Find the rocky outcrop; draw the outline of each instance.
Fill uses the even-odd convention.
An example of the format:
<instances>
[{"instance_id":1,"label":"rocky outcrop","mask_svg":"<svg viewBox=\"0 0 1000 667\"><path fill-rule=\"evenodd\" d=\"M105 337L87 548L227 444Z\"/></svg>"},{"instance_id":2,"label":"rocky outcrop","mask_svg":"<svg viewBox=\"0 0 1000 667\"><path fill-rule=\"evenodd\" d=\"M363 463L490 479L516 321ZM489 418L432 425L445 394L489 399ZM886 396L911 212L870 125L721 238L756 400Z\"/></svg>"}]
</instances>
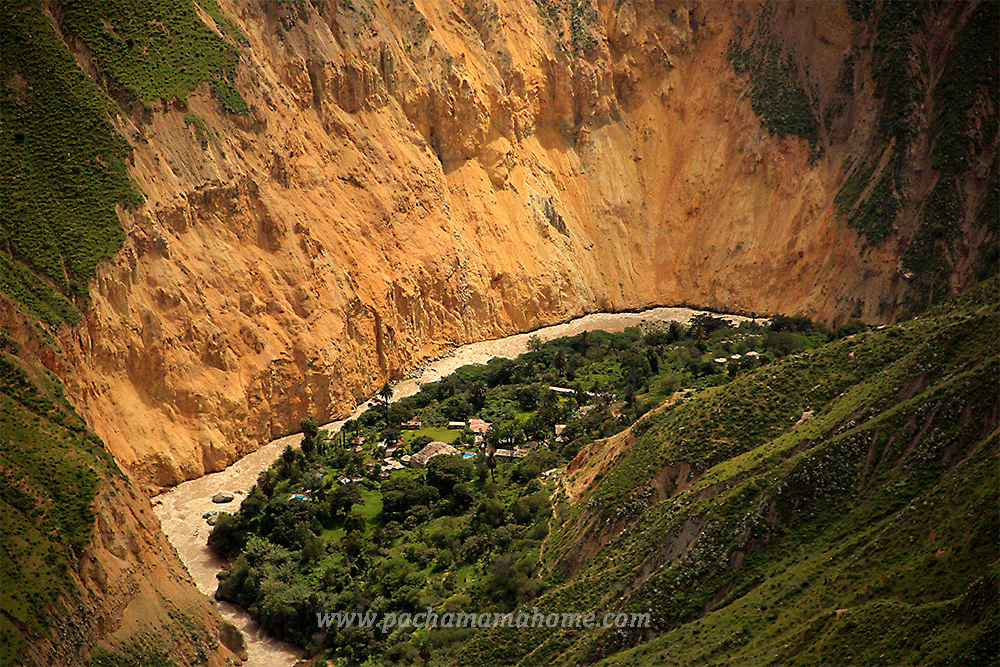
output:
<instances>
[{"instance_id":1,"label":"rocky outcrop","mask_svg":"<svg viewBox=\"0 0 1000 667\"><path fill-rule=\"evenodd\" d=\"M734 72L727 55L737 25L754 25L760 8L744 3L623 3L601 0L585 10L571 4L485 1L465 3L220 3L248 36L236 81L252 110L245 116L223 114L204 86L181 102L135 114L126 132L134 146L132 174L148 196L145 206L120 212L128 233L126 248L98 272L85 324L61 336L71 367L69 389L119 460L139 479L157 489L221 468L263 441L288 433L307 415L321 420L344 412L386 380L451 345L526 330L587 312L685 303L732 311L801 313L834 322L855 314L874 321L892 319L907 288L898 266L899 246L870 247L836 215L833 197L844 181L844 158L874 132L870 93L840 101L846 121L819 128L827 149L820 156L804 138L769 134L745 97L749 83ZM790 50L818 104L832 103L842 61L871 41L872 23L853 21L842 2L780 6L770 24ZM197 113L208 129L203 143L184 122L183 113ZM856 89L871 90L870 76L859 71Z\"/></svg>"}]
</instances>

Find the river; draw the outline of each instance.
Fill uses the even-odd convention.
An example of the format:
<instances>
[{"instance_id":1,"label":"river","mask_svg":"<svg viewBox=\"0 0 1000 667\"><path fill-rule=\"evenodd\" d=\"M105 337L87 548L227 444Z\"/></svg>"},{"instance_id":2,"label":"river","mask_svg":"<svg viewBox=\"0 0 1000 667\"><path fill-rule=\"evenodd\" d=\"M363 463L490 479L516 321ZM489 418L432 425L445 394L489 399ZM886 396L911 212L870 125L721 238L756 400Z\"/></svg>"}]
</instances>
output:
<instances>
[{"instance_id":1,"label":"river","mask_svg":"<svg viewBox=\"0 0 1000 667\"><path fill-rule=\"evenodd\" d=\"M202 592L213 599L217 583L216 575L225 565L207 548L206 539L211 530L202 515L210 511L234 511L255 483L260 472L268 468L287 445L298 446L302 434L293 434L274 441L236 462L223 471L183 483L154 499L154 508L164 530ZM676 321L684 325L701 310L660 307L638 313L593 314L524 334L470 344L452 350L410 372L404 379L394 385L394 401L415 394L422 384L439 380L464 365L485 363L493 357L514 358L527 351L529 339L536 334L542 342L591 330L619 331L644 323ZM218 602L222 616L242 631L247 641L248 653L247 667L290 667L305 655L301 649L265 635L245 611L229 603ZM353 414L343 419L320 427L335 433L348 418L356 418L369 406L365 402ZM235 501L220 505L212 502L212 497L220 490L234 493ZM730 321L737 322L749 319L737 316L723 315Z\"/></svg>"}]
</instances>

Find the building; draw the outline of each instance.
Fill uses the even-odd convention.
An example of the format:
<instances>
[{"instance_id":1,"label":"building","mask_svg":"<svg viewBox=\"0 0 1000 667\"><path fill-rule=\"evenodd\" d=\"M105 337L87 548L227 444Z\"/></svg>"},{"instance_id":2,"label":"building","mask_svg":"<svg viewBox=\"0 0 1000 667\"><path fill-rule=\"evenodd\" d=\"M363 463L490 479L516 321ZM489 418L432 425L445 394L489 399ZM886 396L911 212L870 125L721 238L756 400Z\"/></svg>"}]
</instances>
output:
<instances>
[{"instance_id":1,"label":"building","mask_svg":"<svg viewBox=\"0 0 1000 667\"><path fill-rule=\"evenodd\" d=\"M482 435L491 428L491 424L477 418L469 420L468 428L478 435Z\"/></svg>"},{"instance_id":2,"label":"building","mask_svg":"<svg viewBox=\"0 0 1000 667\"><path fill-rule=\"evenodd\" d=\"M436 441L430 443L418 452L410 456L408 464L411 468L420 468L424 467L429 459L439 455L452 455L460 452L454 447L444 442Z\"/></svg>"},{"instance_id":3,"label":"building","mask_svg":"<svg viewBox=\"0 0 1000 667\"><path fill-rule=\"evenodd\" d=\"M397 460L390 458L386 458L381 465L381 472L389 472L402 469L404 468L404 465Z\"/></svg>"}]
</instances>

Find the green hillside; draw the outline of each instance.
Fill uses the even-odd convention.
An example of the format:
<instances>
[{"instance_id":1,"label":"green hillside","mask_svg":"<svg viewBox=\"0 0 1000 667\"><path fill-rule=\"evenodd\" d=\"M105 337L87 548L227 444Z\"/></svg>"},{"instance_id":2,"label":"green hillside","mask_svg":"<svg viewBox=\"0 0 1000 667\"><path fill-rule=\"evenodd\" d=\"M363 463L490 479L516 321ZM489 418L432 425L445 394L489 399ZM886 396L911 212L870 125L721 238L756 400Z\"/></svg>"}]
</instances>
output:
<instances>
[{"instance_id":1,"label":"green hillside","mask_svg":"<svg viewBox=\"0 0 1000 667\"><path fill-rule=\"evenodd\" d=\"M76 567L90 540L94 517L91 503L100 486L113 476L123 476L98 437L91 432L66 399L61 382L41 367L16 356L18 347L4 335L0 339L0 511L3 527L2 554L2 614L0 618L0 664L31 664L25 653L29 641L43 639L55 640L53 627L64 629L78 622L71 610L80 603Z\"/></svg>"},{"instance_id":2,"label":"green hillside","mask_svg":"<svg viewBox=\"0 0 1000 667\"><path fill-rule=\"evenodd\" d=\"M544 611L650 612L651 629L551 630L495 630L474 635L455 658L461 664L949 664L994 664L998 658L997 574L1000 531L998 524L998 284L993 280L923 317L884 330L860 334L779 362L648 419L643 434L608 469L597 486L555 515L548 567L567 570L566 579L531 604ZM692 487L661 502L651 502L651 476L662 467L691 464ZM595 541L606 541L593 557L579 564L573 556ZM807 408L815 417L793 427Z\"/></svg>"},{"instance_id":3,"label":"green hillside","mask_svg":"<svg viewBox=\"0 0 1000 667\"><path fill-rule=\"evenodd\" d=\"M144 197L126 170L132 148L120 134L123 121L112 94L126 109L134 98L147 105L157 98L183 100L197 86L206 80L220 105L229 112L244 113L249 109L233 82L244 37L211 0L200 3L226 38L220 37L200 19L193 1L97 2L68 1L60 5L61 31L83 39L95 57L95 66L108 75L106 91L82 70L37 0L1 0L0 5L0 167L5 185L0 191L0 290L37 320L55 328L64 321L72 325L79 321L79 311L89 299L87 286L99 263L117 252L126 240L115 207L141 204ZM145 141L137 131L132 140Z\"/></svg>"}]
</instances>

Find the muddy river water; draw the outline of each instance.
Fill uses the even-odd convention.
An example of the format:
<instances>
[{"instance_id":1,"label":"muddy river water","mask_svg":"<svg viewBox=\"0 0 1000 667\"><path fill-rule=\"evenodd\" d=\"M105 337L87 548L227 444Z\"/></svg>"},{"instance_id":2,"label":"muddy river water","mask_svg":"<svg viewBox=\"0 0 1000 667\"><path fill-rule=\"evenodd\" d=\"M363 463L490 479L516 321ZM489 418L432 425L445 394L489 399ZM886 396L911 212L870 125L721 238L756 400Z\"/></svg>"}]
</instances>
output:
<instances>
[{"instance_id":1,"label":"muddy river water","mask_svg":"<svg viewBox=\"0 0 1000 667\"><path fill-rule=\"evenodd\" d=\"M203 513L220 510L234 512L256 481L260 472L268 468L288 444L297 445L302 438L299 433L273 441L222 471L183 483L154 499L154 507L166 534L175 547L201 591L213 599L217 584L216 574L225 566L205 545L211 528L203 517ZM466 345L447 352L439 358L415 369L394 386L394 400L415 394L422 384L439 380L465 364L484 363L494 357L514 358L527 351L529 338L536 334L542 341L592 330L618 331L644 323L676 321L685 324L700 311L683 308L660 307L638 313L594 314L525 334ZM224 602L218 602L223 617L240 629L246 637L249 657L247 667L284 667L292 665L305 654L296 647L266 636L243 609ZM350 416L323 426L325 430L336 432L346 419L356 417L368 407L364 403ZM218 491L227 491L236 497L230 504L214 504L211 499ZM725 315L726 319L737 322L748 318Z\"/></svg>"}]
</instances>

